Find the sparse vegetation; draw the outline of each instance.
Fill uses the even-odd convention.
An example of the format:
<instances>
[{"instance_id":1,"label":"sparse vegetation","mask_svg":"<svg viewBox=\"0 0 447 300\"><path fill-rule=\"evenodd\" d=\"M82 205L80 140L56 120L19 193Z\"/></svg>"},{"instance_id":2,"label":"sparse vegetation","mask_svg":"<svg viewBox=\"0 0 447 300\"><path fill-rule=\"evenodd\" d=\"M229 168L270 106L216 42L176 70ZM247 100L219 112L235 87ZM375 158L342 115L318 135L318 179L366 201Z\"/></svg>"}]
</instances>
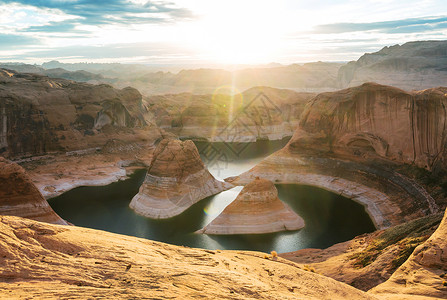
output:
<instances>
[{"instance_id":1,"label":"sparse vegetation","mask_svg":"<svg viewBox=\"0 0 447 300\"><path fill-rule=\"evenodd\" d=\"M308 265L304 265L303 270L311 272L316 273L315 268L312 267Z\"/></svg>"},{"instance_id":2,"label":"sparse vegetation","mask_svg":"<svg viewBox=\"0 0 447 300\"><path fill-rule=\"evenodd\" d=\"M271 254L272 258L276 258L278 256L276 251L273 250L272 252L271 250Z\"/></svg>"},{"instance_id":3,"label":"sparse vegetation","mask_svg":"<svg viewBox=\"0 0 447 300\"><path fill-rule=\"evenodd\" d=\"M417 246L423 243L436 229L442 218L442 214L436 214L411 221L388 229L374 239L370 241L366 249L360 252L353 254L350 258L353 262L354 266L358 268L362 268L367 266L374 262L389 246L395 246L399 247L398 253L391 263L392 268L396 269L405 262Z\"/></svg>"}]
</instances>

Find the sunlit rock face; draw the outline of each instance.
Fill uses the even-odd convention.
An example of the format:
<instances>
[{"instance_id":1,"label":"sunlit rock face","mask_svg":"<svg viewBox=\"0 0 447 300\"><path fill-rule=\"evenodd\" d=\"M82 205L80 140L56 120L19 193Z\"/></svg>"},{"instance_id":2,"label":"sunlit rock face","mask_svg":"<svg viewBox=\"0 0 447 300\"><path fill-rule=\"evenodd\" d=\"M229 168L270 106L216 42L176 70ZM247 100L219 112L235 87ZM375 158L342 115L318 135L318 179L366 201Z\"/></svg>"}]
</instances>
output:
<instances>
[{"instance_id":1,"label":"sunlit rock face","mask_svg":"<svg viewBox=\"0 0 447 300\"><path fill-rule=\"evenodd\" d=\"M185 93L181 94L156 96L148 97L147 102L150 110L156 117L156 125L165 130L177 134L180 138L199 139L204 139L214 142L253 142L259 139L278 140L292 136L298 124L300 116L306 104L316 94L308 93L299 93L289 90L284 90L265 87L256 87L232 96L223 94L194 95Z\"/></svg>"},{"instance_id":2,"label":"sunlit rock face","mask_svg":"<svg viewBox=\"0 0 447 300\"><path fill-rule=\"evenodd\" d=\"M24 169L18 165L0 157L0 215L6 215L23 217L43 222L65 225L69 224L59 217L52 209L26 173Z\"/></svg>"},{"instance_id":3,"label":"sunlit rock face","mask_svg":"<svg viewBox=\"0 0 447 300\"><path fill-rule=\"evenodd\" d=\"M447 41L418 41L384 48L378 52L365 54L356 61L341 67L338 73L339 88L352 87L363 83L372 81L401 88L410 91L430 88L438 86L444 86L447 79L447 68L445 68L447 61Z\"/></svg>"},{"instance_id":4,"label":"sunlit rock face","mask_svg":"<svg viewBox=\"0 0 447 300\"><path fill-rule=\"evenodd\" d=\"M372 83L367 83L357 87L347 89L332 93L322 93L312 100L302 116L299 128L292 139L288 147L291 152L301 151L302 148L340 152L353 156L367 158L373 156L378 156L401 163L414 163L420 167L432 170L438 167L443 168L446 163L446 154L447 112L445 107L447 103L446 88L437 88L409 93L399 89Z\"/></svg>"},{"instance_id":5,"label":"sunlit rock face","mask_svg":"<svg viewBox=\"0 0 447 300\"><path fill-rule=\"evenodd\" d=\"M182 141L171 139L165 139L160 142L155 151L144 182L139 192L132 200L129 206L139 214L151 218L160 219L173 217L181 213L198 201L232 187L232 185L227 183L216 180L209 172L201 160L197 149L192 141Z\"/></svg>"},{"instance_id":6,"label":"sunlit rock face","mask_svg":"<svg viewBox=\"0 0 447 300\"><path fill-rule=\"evenodd\" d=\"M393 274L389 280L370 291L374 294L381 295L400 294L408 297L417 296L431 297L441 299L447 299L446 277L447 263L447 214L445 214L441 223L433 235L424 243L416 248L408 260Z\"/></svg>"},{"instance_id":7,"label":"sunlit rock face","mask_svg":"<svg viewBox=\"0 0 447 300\"><path fill-rule=\"evenodd\" d=\"M251 170L228 180L234 184L247 184L257 176L265 178L277 183L297 183L320 187L337 193L363 204L377 228L384 228L437 212L439 207L445 207L445 197L439 194L435 200L426 190L423 184L412 179L417 166L432 171L444 170L446 165L446 116L447 88L438 88L408 93L399 89L373 83L367 83L360 86L329 93L320 94L310 101L302 115L298 129L286 147L267 158ZM413 170L397 170L404 165Z\"/></svg>"},{"instance_id":8,"label":"sunlit rock face","mask_svg":"<svg viewBox=\"0 0 447 300\"><path fill-rule=\"evenodd\" d=\"M273 183L267 180L257 178L243 188L243 189L234 201L224 209L220 215L204 228L199 231L199 233L212 234L251 234L268 233L289 230L297 230L304 227L304 220L278 198L278 193L276 188Z\"/></svg>"},{"instance_id":9,"label":"sunlit rock face","mask_svg":"<svg viewBox=\"0 0 447 300\"><path fill-rule=\"evenodd\" d=\"M345 284L306 270L291 262L278 257L264 258L265 253L240 251L215 251L176 246L148 240L75 226L58 226L10 216L0 216L0 252L2 256L0 263L1 275L8 278L0 281L0 299L20 299L24 298L51 299L57 298L86 299L94 298L113 299L131 298L136 299L197 299L332 299L336 300L353 299L368 299L372 300L376 298Z\"/></svg>"},{"instance_id":10,"label":"sunlit rock face","mask_svg":"<svg viewBox=\"0 0 447 300\"><path fill-rule=\"evenodd\" d=\"M130 129L148 127L149 123L145 118L141 94L133 88L118 90L104 84L98 85L93 85L61 79L52 79L36 74L18 73L0 68L0 83L2 87L0 91L0 152L3 156L12 158L29 155L40 155L56 151L70 151L103 146L109 138L136 139Z\"/></svg>"}]
</instances>

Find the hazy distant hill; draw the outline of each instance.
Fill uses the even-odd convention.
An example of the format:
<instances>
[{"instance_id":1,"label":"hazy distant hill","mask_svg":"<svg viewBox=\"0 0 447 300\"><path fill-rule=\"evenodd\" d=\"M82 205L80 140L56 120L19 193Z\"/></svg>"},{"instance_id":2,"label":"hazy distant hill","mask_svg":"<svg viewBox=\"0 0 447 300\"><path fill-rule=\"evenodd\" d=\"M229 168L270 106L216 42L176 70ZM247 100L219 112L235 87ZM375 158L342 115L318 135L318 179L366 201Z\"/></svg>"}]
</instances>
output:
<instances>
[{"instance_id":1,"label":"hazy distant hill","mask_svg":"<svg viewBox=\"0 0 447 300\"><path fill-rule=\"evenodd\" d=\"M99 74L96 74L82 70L73 71L69 71L65 69L60 68L48 69L34 65L24 64L6 64L0 64L0 68L8 69L23 73L29 73L43 75L47 76L51 78L59 78L71 80L81 82L87 82L95 84L102 83L112 83L116 80L111 79L107 79L103 76Z\"/></svg>"},{"instance_id":2,"label":"hazy distant hill","mask_svg":"<svg viewBox=\"0 0 447 300\"><path fill-rule=\"evenodd\" d=\"M294 89L302 91L321 91L334 90L337 86L337 75L342 63L333 63L317 62L300 65L296 64L285 66L278 64L271 64L262 66L229 70L211 68L185 69L176 73L170 72L154 71L154 66L149 66L134 64L124 64L112 63L108 64L84 63L67 64L54 61L42 64L42 68L61 68L72 71L83 70L103 75L106 78L115 80L114 85L119 88L131 86L136 88L146 95L189 92L199 94L206 94L211 93L218 87L231 85L240 91L256 86L265 86Z\"/></svg>"},{"instance_id":3,"label":"hazy distant hill","mask_svg":"<svg viewBox=\"0 0 447 300\"><path fill-rule=\"evenodd\" d=\"M445 86L447 81L447 41L418 41L416 42L409 42L402 45L396 45L384 48L378 52L365 54L356 61L347 64L339 69L338 79L340 88L347 87L356 86L365 82L375 82L395 86L406 90L423 89L440 86Z\"/></svg>"}]
</instances>

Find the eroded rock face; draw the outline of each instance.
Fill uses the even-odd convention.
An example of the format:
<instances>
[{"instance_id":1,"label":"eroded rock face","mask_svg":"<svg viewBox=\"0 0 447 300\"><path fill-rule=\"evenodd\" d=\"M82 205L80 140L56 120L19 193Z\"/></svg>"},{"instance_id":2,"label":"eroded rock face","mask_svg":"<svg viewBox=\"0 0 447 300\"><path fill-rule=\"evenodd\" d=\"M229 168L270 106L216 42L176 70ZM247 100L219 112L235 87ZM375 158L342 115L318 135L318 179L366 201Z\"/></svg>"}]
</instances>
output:
<instances>
[{"instance_id":1,"label":"eroded rock face","mask_svg":"<svg viewBox=\"0 0 447 300\"><path fill-rule=\"evenodd\" d=\"M441 298L443 299L447 298L447 288L445 283L447 275L447 211L442 221L438 228L430 238L424 243L416 248L408 260L393 274L389 280L370 291L378 295L401 294L410 297L413 295Z\"/></svg>"},{"instance_id":2,"label":"eroded rock face","mask_svg":"<svg viewBox=\"0 0 447 300\"><path fill-rule=\"evenodd\" d=\"M302 115L299 128L289 144L290 152L299 151L303 148L342 152L359 157L377 156L403 163L415 164L429 170L445 167L446 150L447 114L445 107L447 103L446 88L438 88L409 93L392 87L371 83L367 83L360 86L331 93L323 93L314 98Z\"/></svg>"},{"instance_id":3,"label":"eroded rock face","mask_svg":"<svg viewBox=\"0 0 447 300\"><path fill-rule=\"evenodd\" d=\"M171 139L163 139L156 148L144 182L139 192L132 200L129 206L137 212L137 213L150 218L160 219L173 217L181 213L195 203L205 198L230 188L233 185L223 182L217 181L209 172L201 160L200 156L196 147L192 141L182 141Z\"/></svg>"},{"instance_id":4,"label":"eroded rock face","mask_svg":"<svg viewBox=\"0 0 447 300\"><path fill-rule=\"evenodd\" d=\"M175 246L154 241L72 226L57 226L14 217L0 216L0 253L2 257L0 264L0 298L5 299L18 298L71 298L80 299L97 298L112 299L127 298L146 299L151 298L166 299L170 298L185 299L203 298L210 299L344 299L376 299L375 297L332 279L304 270L295 264L282 258L265 259L263 253L238 251L214 251Z\"/></svg>"},{"instance_id":5,"label":"eroded rock face","mask_svg":"<svg viewBox=\"0 0 447 300\"><path fill-rule=\"evenodd\" d=\"M339 88L356 86L365 82L372 81L401 88L409 91L430 88L438 86L444 86L447 79L447 70L445 66L447 62L447 41L418 41L416 42L409 42L402 45L396 45L389 47L385 47L378 52L365 54L356 61L341 67L338 73Z\"/></svg>"},{"instance_id":6,"label":"eroded rock face","mask_svg":"<svg viewBox=\"0 0 447 300\"><path fill-rule=\"evenodd\" d=\"M23 168L16 164L10 162L0 156L0 215L6 215L23 217L43 222L66 225L69 224L56 214L25 172Z\"/></svg>"},{"instance_id":7,"label":"eroded rock face","mask_svg":"<svg viewBox=\"0 0 447 300\"><path fill-rule=\"evenodd\" d=\"M199 233L212 234L251 234L268 233L289 230L297 230L304 227L304 220L293 211L289 206L285 204L279 199L277 190L273 183L267 180L257 178L243 188L243 189L234 201L224 209L220 215L204 228L198 231Z\"/></svg>"},{"instance_id":8,"label":"eroded rock face","mask_svg":"<svg viewBox=\"0 0 447 300\"><path fill-rule=\"evenodd\" d=\"M292 136L298 124L299 118L306 104L315 94L311 93L298 93L293 91L277 89L266 87L256 87L232 96L223 94L194 95L185 93L181 94L154 96L146 98L151 111L156 117L156 124L165 130L174 133L183 138L204 139L215 142L253 142L259 139L279 140L283 138Z\"/></svg>"},{"instance_id":9,"label":"eroded rock face","mask_svg":"<svg viewBox=\"0 0 447 300\"><path fill-rule=\"evenodd\" d=\"M284 149L267 158L251 170L229 181L235 184L248 184L256 175L280 183L298 183L320 187L343 195L364 205L377 228L384 228L437 212L439 206L445 206L445 200L442 196L434 200L421 184L396 170L402 164L413 165L433 171L446 169L446 102L445 87L409 93L392 87L369 83L361 86L330 93L319 94L308 105L302 115L299 126L289 143Z\"/></svg>"},{"instance_id":10,"label":"eroded rock face","mask_svg":"<svg viewBox=\"0 0 447 300\"><path fill-rule=\"evenodd\" d=\"M122 138L133 135L132 129L146 127L150 123L145 117L141 94L133 88L115 89L108 85L93 85L61 79L53 79L35 74L18 73L10 70L0 69L0 152L4 157L13 158L24 156L35 156L57 151L71 151L102 146L111 138Z\"/></svg>"}]
</instances>

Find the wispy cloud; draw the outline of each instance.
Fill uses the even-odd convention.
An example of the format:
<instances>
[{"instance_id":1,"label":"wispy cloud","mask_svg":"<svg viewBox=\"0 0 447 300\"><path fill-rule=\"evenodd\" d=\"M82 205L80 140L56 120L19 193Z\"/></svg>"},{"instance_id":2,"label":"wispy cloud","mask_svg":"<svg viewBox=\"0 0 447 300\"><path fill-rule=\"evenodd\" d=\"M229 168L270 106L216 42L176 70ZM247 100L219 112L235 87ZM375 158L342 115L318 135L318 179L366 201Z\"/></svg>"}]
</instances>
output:
<instances>
[{"instance_id":1,"label":"wispy cloud","mask_svg":"<svg viewBox=\"0 0 447 300\"><path fill-rule=\"evenodd\" d=\"M134 2L123 0L69 0L65 1L55 0L15 0L11 1L3 0L0 3L7 4L18 4L37 7L39 8L56 9L67 15L78 17L76 19L68 20L66 24L101 25L127 25L143 23L151 23L168 22L174 20L189 18L193 17L192 13L186 9L177 7L171 2L148 1L144 2ZM55 30L59 24L50 24L45 27L41 27L43 31Z\"/></svg>"},{"instance_id":2,"label":"wispy cloud","mask_svg":"<svg viewBox=\"0 0 447 300\"><path fill-rule=\"evenodd\" d=\"M418 32L426 31L436 29L441 29L446 28L447 20L447 16L441 16L439 17L433 17L413 18L398 20L380 22L362 23L344 23L326 24L315 26L312 33L321 34L331 34L365 31L379 31L387 33L395 33Z\"/></svg>"}]
</instances>

